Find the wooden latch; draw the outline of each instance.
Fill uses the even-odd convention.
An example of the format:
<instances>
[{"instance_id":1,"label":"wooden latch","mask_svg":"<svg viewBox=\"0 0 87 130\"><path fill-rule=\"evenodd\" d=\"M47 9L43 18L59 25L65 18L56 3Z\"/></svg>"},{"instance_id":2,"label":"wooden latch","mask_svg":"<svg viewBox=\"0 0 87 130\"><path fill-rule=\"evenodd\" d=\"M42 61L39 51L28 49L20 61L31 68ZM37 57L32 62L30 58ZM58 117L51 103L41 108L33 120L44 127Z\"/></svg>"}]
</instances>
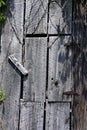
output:
<instances>
[{"instance_id":1,"label":"wooden latch","mask_svg":"<svg viewBox=\"0 0 87 130\"><path fill-rule=\"evenodd\" d=\"M8 58L9 60L13 65L23 76L27 76L28 75L28 71L23 67L24 66L20 64L22 63L18 63L20 62L13 56L15 55L10 55Z\"/></svg>"},{"instance_id":2,"label":"wooden latch","mask_svg":"<svg viewBox=\"0 0 87 130\"><path fill-rule=\"evenodd\" d=\"M63 95L72 95L79 96L80 94L78 92L74 91L67 91L63 92Z\"/></svg>"}]
</instances>

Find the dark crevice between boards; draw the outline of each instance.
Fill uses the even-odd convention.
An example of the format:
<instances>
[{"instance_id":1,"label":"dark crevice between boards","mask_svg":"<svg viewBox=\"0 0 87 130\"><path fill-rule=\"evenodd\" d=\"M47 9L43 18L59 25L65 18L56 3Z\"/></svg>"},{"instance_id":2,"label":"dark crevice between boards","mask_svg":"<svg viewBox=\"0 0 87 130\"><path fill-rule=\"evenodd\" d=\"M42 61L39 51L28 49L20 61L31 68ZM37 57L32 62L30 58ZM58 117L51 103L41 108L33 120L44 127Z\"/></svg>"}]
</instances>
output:
<instances>
[{"instance_id":1,"label":"dark crevice between boards","mask_svg":"<svg viewBox=\"0 0 87 130\"><path fill-rule=\"evenodd\" d=\"M71 36L71 34L50 34L46 33L48 34L26 34L25 36L26 38L31 37L47 37L50 36L48 37L52 36L56 36L54 37L59 36Z\"/></svg>"},{"instance_id":2,"label":"dark crevice between boards","mask_svg":"<svg viewBox=\"0 0 87 130\"><path fill-rule=\"evenodd\" d=\"M27 37L25 38L30 37L47 37L47 34L26 34L25 36Z\"/></svg>"},{"instance_id":3,"label":"dark crevice between boards","mask_svg":"<svg viewBox=\"0 0 87 130\"><path fill-rule=\"evenodd\" d=\"M72 103L69 101L48 101L48 103Z\"/></svg>"},{"instance_id":4,"label":"dark crevice between boards","mask_svg":"<svg viewBox=\"0 0 87 130\"><path fill-rule=\"evenodd\" d=\"M49 69L49 48L47 47L47 58L45 59L47 59L46 63L47 61L46 66L46 99L48 99L48 81ZM49 41L49 35L47 38L47 45L48 47Z\"/></svg>"},{"instance_id":5,"label":"dark crevice between boards","mask_svg":"<svg viewBox=\"0 0 87 130\"><path fill-rule=\"evenodd\" d=\"M48 99L48 81L49 67L49 48L47 47L47 52L46 63L46 91L45 100ZM48 7L47 20L47 45L48 47L49 43L49 34L48 30L49 20L49 11L50 5L50 1L48 0Z\"/></svg>"},{"instance_id":6,"label":"dark crevice between boards","mask_svg":"<svg viewBox=\"0 0 87 130\"><path fill-rule=\"evenodd\" d=\"M24 6L23 19L23 38L22 51L22 64L24 67L25 55L25 18L26 4L26 0L24 0ZM20 99L23 99L23 92L24 80L28 79L27 78L27 76L25 76L21 75L21 79L20 90L20 96L19 103L20 104L21 104L21 100ZM19 105L19 118L18 126L18 130L20 130L20 120L21 110L21 106Z\"/></svg>"},{"instance_id":7,"label":"dark crevice between boards","mask_svg":"<svg viewBox=\"0 0 87 130\"><path fill-rule=\"evenodd\" d=\"M70 101L70 130L72 129L72 103Z\"/></svg>"},{"instance_id":8,"label":"dark crevice between boards","mask_svg":"<svg viewBox=\"0 0 87 130\"><path fill-rule=\"evenodd\" d=\"M48 76L49 72L48 74L49 66L49 48L47 47L47 51L46 64L46 82L45 95L44 109L44 117L43 126L43 130L46 130L46 109L47 105L48 93ZM48 31L49 17L49 8L50 4L49 0L48 1L48 5L47 18L47 35L46 33L47 41L47 45L48 47L49 41L49 36ZM45 36L45 35L44 34L44 36Z\"/></svg>"},{"instance_id":9,"label":"dark crevice between boards","mask_svg":"<svg viewBox=\"0 0 87 130\"><path fill-rule=\"evenodd\" d=\"M23 29L23 38L22 51L22 64L24 67L25 55L25 34L24 36L25 32L25 18L26 4L26 0L24 0L24 7L23 20L23 26L24 24ZM21 75L21 86L20 95L20 99L23 99L23 91L24 81L26 78L26 76Z\"/></svg>"},{"instance_id":10,"label":"dark crevice between boards","mask_svg":"<svg viewBox=\"0 0 87 130\"><path fill-rule=\"evenodd\" d=\"M44 112L43 125L43 130L45 130L46 124L46 102L44 102Z\"/></svg>"}]
</instances>

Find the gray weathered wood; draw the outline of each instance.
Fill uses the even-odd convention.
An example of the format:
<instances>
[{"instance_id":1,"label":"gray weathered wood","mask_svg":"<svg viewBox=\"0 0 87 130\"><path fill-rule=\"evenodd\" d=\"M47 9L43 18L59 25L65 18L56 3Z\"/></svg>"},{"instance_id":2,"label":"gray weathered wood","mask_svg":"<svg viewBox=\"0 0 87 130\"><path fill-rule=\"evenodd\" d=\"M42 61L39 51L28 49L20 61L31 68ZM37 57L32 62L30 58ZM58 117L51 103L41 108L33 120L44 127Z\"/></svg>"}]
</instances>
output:
<instances>
[{"instance_id":1,"label":"gray weathered wood","mask_svg":"<svg viewBox=\"0 0 87 130\"><path fill-rule=\"evenodd\" d=\"M15 57L14 55L10 55L8 58L10 62L14 65L14 68L15 66L17 70L18 69L20 73L24 76L27 76L28 74L28 72L23 66Z\"/></svg>"},{"instance_id":2,"label":"gray weathered wood","mask_svg":"<svg viewBox=\"0 0 87 130\"><path fill-rule=\"evenodd\" d=\"M44 106L42 103L30 102L25 102L21 101L21 109L20 113L21 111L20 118L20 130L43 130L43 122L44 108L43 110Z\"/></svg>"},{"instance_id":3,"label":"gray weathered wood","mask_svg":"<svg viewBox=\"0 0 87 130\"><path fill-rule=\"evenodd\" d=\"M71 41L71 37L67 36L61 36L59 37L50 37L49 42L49 69L48 86L48 100L51 101L59 101L66 100L66 101L70 100L70 96L63 95L64 90L65 91L69 91L72 90L72 50L68 47L64 46L65 43L70 43Z\"/></svg>"},{"instance_id":4,"label":"gray weathered wood","mask_svg":"<svg viewBox=\"0 0 87 130\"><path fill-rule=\"evenodd\" d=\"M49 103L47 104L47 108L46 123L46 130L70 130L70 104L68 103Z\"/></svg>"},{"instance_id":5,"label":"gray weathered wood","mask_svg":"<svg viewBox=\"0 0 87 130\"><path fill-rule=\"evenodd\" d=\"M1 45L0 62L0 85L4 90L6 94L6 99L4 103L2 114L3 114L3 119L6 125L6 129L3 126L2 130L14 130L18 130L19 110L19 102L20 94L21 78L16 71L12 68L8 62L8 57L9 55L14 53L17 59L21 62L22 50L23 32L23 16L24 4L24 0L15 0L11 1L9 0L8 3L6 14L7 18L5 24L6 25L3 25L2 33L1 38Z\"/></svg>"},{"instance_id":6,"label":"gray weathered wood","mask_svg":"<svg viewBox=\"0 0 87 130\"><path fill-rule=\"evenodd\" d=\"M41 37L43 38L38 37L40 38L30 38L26 39L25 50L25 67L28 71L29 73L28 78L24 83L24 88L23 97L25 100L32 101L39 101L43 102L45 100L45 96L46 80L46 64L47 48L47 42L46 38Z\"/></svg>"},{"instance_id":7,"label":"gray weathered wood","mask_svg":"<svg viewBox=\"0 0 87 130\"><path fill-rule=\"evenodd\" d=\"M47 31L47 9L48 5L47 4L47 0L26 0L26 18L25 22L26 24L26 28L25 26L26 33L30 34L34 34L37 33L35 34L39 33L41 34L42 33L46 33Z\"/></svg>"},{"instance_id":8,"label":"gray weathered wood","mask_svg":"<svg viewBox=\"0 0 87 130\"><path fill-rule=\"evenodd\" d=\"M49 33L54 34L61 34L59 33L64 34L67 33L65 34L71 33L71 28L72 14L72 0L55 0L50 2L49 17Z\"/></svg>"},{"instance_id":9,"label":"gray weathered wood","mask_svg":"<svg viewBox=\"0 0 87 130\"><path fill-rule=\"evenodd\" d=\"M0 104L0 130L7 130L6 122L3 118L3 107L4 103Z\"/></svg>"}]
</instances>

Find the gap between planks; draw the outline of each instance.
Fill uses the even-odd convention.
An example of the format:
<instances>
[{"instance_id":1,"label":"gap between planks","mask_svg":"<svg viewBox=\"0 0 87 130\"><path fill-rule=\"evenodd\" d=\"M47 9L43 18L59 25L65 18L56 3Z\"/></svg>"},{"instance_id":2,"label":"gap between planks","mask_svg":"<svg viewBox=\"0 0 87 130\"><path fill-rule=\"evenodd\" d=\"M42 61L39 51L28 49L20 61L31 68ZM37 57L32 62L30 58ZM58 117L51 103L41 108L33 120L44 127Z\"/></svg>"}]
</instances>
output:
<instances>
[{"instance_id":1,"label":"gap between planks","mask_svg":"<svg viewBox=\"0 0 87 130\"><path fill-rule=\"evenodd\" d=\"M53 37L58 36L72 36L72 34L26 34L25 36L26 38L31 37L46 37L55 36Z\"/></svg>"}]
</instances>

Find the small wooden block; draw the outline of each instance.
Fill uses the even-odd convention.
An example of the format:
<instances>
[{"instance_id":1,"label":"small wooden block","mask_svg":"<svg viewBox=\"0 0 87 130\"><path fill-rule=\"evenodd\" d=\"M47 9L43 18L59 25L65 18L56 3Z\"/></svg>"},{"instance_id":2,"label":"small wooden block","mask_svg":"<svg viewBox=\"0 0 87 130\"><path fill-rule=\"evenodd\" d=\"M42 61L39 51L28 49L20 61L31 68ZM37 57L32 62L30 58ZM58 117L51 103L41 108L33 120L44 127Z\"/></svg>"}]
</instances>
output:
<instances>
[{"instance_id":1,"label":"small wooden block","mask_svg":"<svg viewBox=\"0 0 87 130\"><path fill-rule=\"evenodd\" d=\"M15 55L10 55L8 58L11 63L16 67L23 76L27 76L28 75L28 71L23 67L24 66L20 64L22 63L18 63L20 62L13 56Z\"/></svg>"}]
</instances>

